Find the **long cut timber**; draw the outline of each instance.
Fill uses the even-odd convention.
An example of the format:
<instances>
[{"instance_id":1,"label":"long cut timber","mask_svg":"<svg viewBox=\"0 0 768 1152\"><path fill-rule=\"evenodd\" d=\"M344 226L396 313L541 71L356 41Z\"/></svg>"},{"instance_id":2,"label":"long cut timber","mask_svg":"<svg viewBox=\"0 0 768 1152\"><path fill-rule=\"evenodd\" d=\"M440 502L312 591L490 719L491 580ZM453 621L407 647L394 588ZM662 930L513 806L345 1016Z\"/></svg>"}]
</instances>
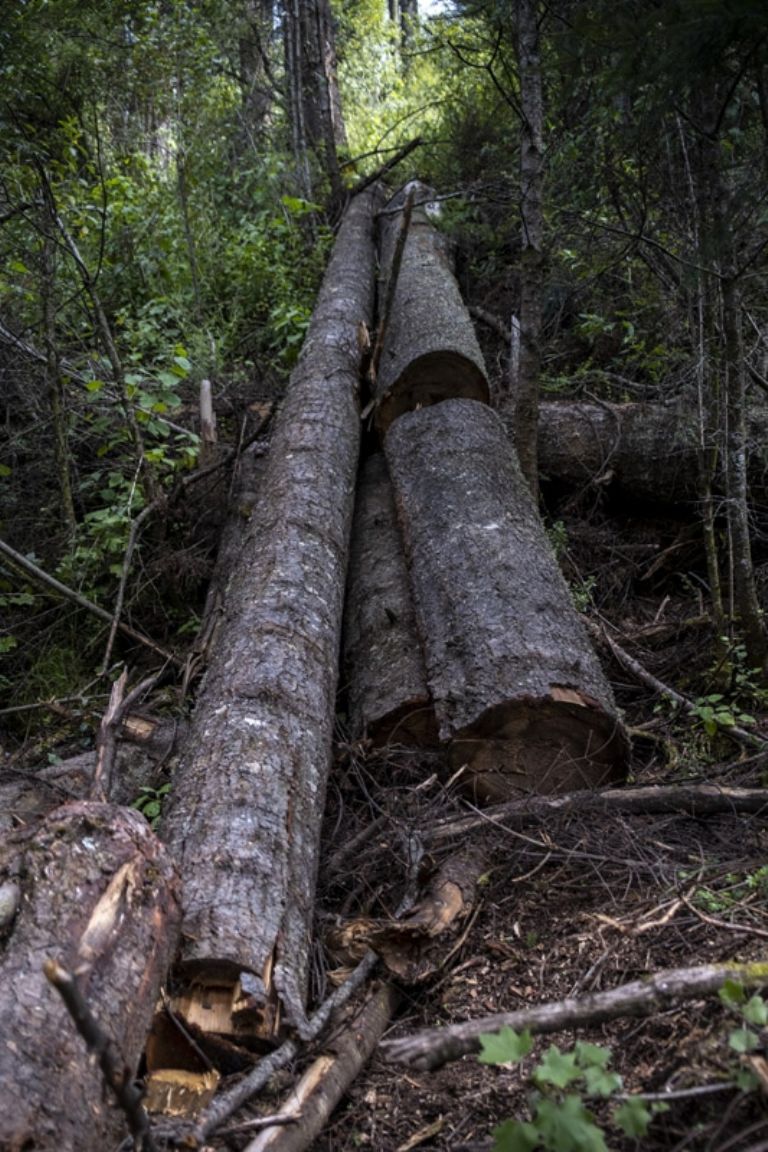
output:
<instances>
[{"instance_id":1,"label":"long cut timber","mask_svg":"<svg viewBox=\"0 0 768 1152\"><path fill-rule=\"evenodd\" d=\"M425 201L431 191L424 185L411 183L395 196L381 217L381 265L389 276L403 207L409 190L415 190L416 198L398 276L374 390L377 403L376 424L382 435L397 415L421 406L427 406L450 397L467 397L485 402L490 398L486 371L471 319L463 301L446 252L443 240L431 221Z\"/></svg>"},{"instance_id":2,"label":"long cut timber","mask_svg":"<svg viewBox=\"0 0 768 1152\"><path fill-rule=\"evenodd\" d=\"M185 877L183 944L179 974L187 979L192 1024L214 1032L275 1039L282 1021L303 1032L319 834L331 748L343 600L360 433L358 394L360 366L358 325L371 323L374 282L373 223L377 192L354 198L342 223L302 351L277 420L263 482L264 498L253 513L227 595L223 618L163 827Z\"/></svg>"},{"instance_id":3,"label":"long cut timber","mask_svg":"<svg viewBox=\"0 0 768 1152\"><path fill-rule=\"evenodd\" d=\"M350 735L356 740L366 736L376 747L389 742L430 745L437 743L437 727L427 683L423 652L415 621L401 532L397 520L392 489L384 456L379 453L366 459L358 481L344 622L344 669L347 688Z\"/></svg>"},{"instance_id":4,"label":"long cut timber","mask_svg":"<svg viewBox=\"0 0 768 1152\"><path fill-rule=\"evenodd\" d=\"M552 792L597 786L624 776L629 746L606 680L570 596L500 420L488 407L471 400L454 400L401 416L387 435L386 450L410 564L417 620L425 646L428 679L443 740L450 742L450 757L456 768L467 765L469 783L479 798L492 801L508 799L518 791Z\"/></svg>"},{"instance_id":5,"label":"long cut timber","mask_svg":"<svg viewBox=\"0 0 768 1152\"><path fill-rule=\"evenodd\" d=\"M75 802L60 807L39 824L6 842L0 855L0 883L6 915L0 915L0 949L0 1080L3 1086L3 1105L0 1109L0 1148L18 1152L28 1148L40 1152L98 1152L117 1146L127 1130L123 1116L113 1106L98 1069L60 999L43 974L45 959L52 958L75 974L80 991L103 1031L109 1036L129 1077L135 1077L159 991L176 946L181 920L179 881L168 853L138 812L105 804Z\"/></svg>"},{"instance_id":6,"label":"long cut timber","mask_svg":"<svg viewBox=\"0 0 768 1152\"><path fill-rule=\"evenodd\" d=\"M690 403L682 402L673 405L629 403L615 404L580 401L552 401L540 405L538 428L538 457L542 476L558 484L566 484L578 490L594 485L617 491L635 501L666 505L697 504L700 495L697 413ZM752 496L764 501L768 492L768 411L756 405L748 411L747 466ZM714 484L722 491L723 485L720 468L716 470Z\"/></svg>"}]
</instances>

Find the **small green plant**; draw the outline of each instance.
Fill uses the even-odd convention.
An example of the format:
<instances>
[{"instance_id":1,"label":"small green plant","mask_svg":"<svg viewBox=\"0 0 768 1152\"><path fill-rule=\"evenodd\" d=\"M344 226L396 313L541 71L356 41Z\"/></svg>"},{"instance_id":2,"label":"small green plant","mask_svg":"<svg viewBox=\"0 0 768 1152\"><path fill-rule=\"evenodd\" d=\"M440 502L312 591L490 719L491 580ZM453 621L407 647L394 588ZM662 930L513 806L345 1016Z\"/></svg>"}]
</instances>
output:
<instances>
[{"instance_id":1,"label":"small green plant","mask_svg":"<svg viewBox=\"0 0 768 1152\"><path fill-rule=\"evenodd\" d=\"M158 787L143 787L139 789L140 795L134 802L132 806L144 815L150 825L154 829L158 823L162 810L163 801L171 789L171 783L166 783Z\"/></svg>"},{"instance_id":2,"label":"small green plant","mask_svg":"<svg viewBox=\"0 0 768 1152\"><path fill-rule=\"evenodd\" d=\"M760 995L755 994L748 998L742 984L737 981L727 980L718 993L723 1004L740 1018L740 1026L729 1033L728 1042L729 1048L741 1058L756 1049L762 1047L763 1042L758 1032L768 1024L768 1005ZM759 1086L758 1078L748 1065L741 1062L732 1066L731 1073L736 1084L743 1091L749 1091Z\"/></svg>"},{"instance_id":3,"label":"small green plant","mask_svg":"<svg viewBox=\"0 0 768 1152\"><path fill-rule=\"evenodd\" d=\"M702 697L698 697L693 703L691 714L696 720L700 722L708 736L713 737L720 730L738 726L747 727L755 724L755 718L751 715L740 710L737 704L719 692Z\"/></svg>"},{"instance_id":4,"label":"small green plant","mask_svg":"<svg viewBox=\"0 0 768 1152\"><path fill-rule=\"evenodd\" d=\"M509 1119L494 1129L494 1152L533 1152L537 1148L550 1152L608 1152L604 1132L584 1102L586 1098L606 1099L616 1095L622 1088L622 1077L609 1069L611 1054L609 1049L579 1040L569 1053L551 1045L532 1072L531 1079L535 1088L530 1100L531 1120L524 1121ZM478 1060L487 1064L505 1064L519 1062L531 1052L534 1039L528 1030L519 1034L506 1026L498 1034L480 1036L483 1051ZM641 1097L628 1097L617 1103L612 1112L612 1122L629 1137L640 1138L645 1136L654 1114L667 1110L666 1106L655 1102L649 1105Z\"/></svg>"}]
</instances>

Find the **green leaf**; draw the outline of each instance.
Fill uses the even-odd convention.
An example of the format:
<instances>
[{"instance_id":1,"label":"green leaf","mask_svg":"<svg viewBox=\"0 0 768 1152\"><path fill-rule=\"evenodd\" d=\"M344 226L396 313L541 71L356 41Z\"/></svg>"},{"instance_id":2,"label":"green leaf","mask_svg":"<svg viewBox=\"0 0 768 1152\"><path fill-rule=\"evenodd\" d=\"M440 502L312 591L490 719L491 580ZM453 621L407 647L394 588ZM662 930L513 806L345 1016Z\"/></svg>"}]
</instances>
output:
<instances>
[{"instance_id":1,"label":"green leaf","mask_svg":"<svg viewBox=\"0 0 768 1152\"><path fill-rule=\"evenodd\" d=\"M540 1063L533 1073L533 1079L539 1085L550 1084L558 1088L563 1088L582 1077L582 1071L577 1065L575 1053L563 1053L555 1046L550 1046Z\"/></svg>"},{"instance_id":2,"label":"green leaf","mask_svg":"<svg viewBox=\"0 0 768 1152\"><path fill-rule=\"evenodd\" d=\"M483 1051L478 1058L481 1063L490 1064L502 1064L519 1061L529 1053L533 1046L533 1039L531 1033L527 1030L520 1034L507 1026L503 1026L497 1034L482 1034L479 1038Z\"/></svg>"},{"instance_id":3,"label":"green leaf","mask_svg":"<svg viewBox=\"0 0 768 1152\"><path fill-rule=\"evenodd\" d=\"M759 1040L756 1034L750 1028L740 1028L730 1033L729 1038L729 1046L738 1053L742 1054L750 1052L759 1046Z\"/></svg>"},{"instance_id":4,"label":"green leaf","mask_svg":"<svg viewBox=\"0 0 768 1152\"><path fill-rule=\"evenodd\" d=\"M105 386L103 381L95 379L96 380L90 380L86 382L86 388L89 393L99 393Z\"/></svg>"},{"instance_id":5,"label":"green leaf","mask_svg":"<svg viewBox=\"0 0 768 1152\"><path fill-rule=\"evenodd\" d=\"M645 1137L652 1117L651 1113L644 1101L638 1097L632 1097L620 1105L613 1113L613 1120L628 1137L637 1139Z\"/></svg>"},{"instance_id":6,"label":"green leaf","mask_svg":"<svg viewBox=\"0 0 768 1152\"><path fill-rule=\"evenodd\" d=\"M12 476L12 469L8 466L4 464L0 464L0 477L5 478Z\"/></svg>"},{"instance_id":7,"label":"green leaf","mask_svg":"<svg viewBox=\"0 0 768 1152\"><path fill-rule=\"evenodd\" d=\"M544 1146L553 1152L608 1152L602 1131L595 1123L591 1114L584 1106L580 1097L575 1095L568 1095L560 1102L545 1098L539 1102L534 1123L540 1134Z\"/></svg>"},{"instance_id":8,"label":"green leaf","mask_svg":"<svg viewBox=\"0 0 768 1152\"><path fill-rule=\"evenodd\" d=\"M719 990L718 995L722 1002L729 1007L738 1007L744 1004L746 1000L746 995L743 985L739 982L731 979L727 979Z\"/></svg>"},{"instance_id":9,"label":"green leaf","mask_svg":"<svg viewBox=\"0 0 768 1152\"><path fill-rule=\"evenodd\" d=\"M531 1152L539 1143L539 1136L536 1128L531 1123L508 1120L493 1129L493 1152Z\"/></svg>"},{"instance_id":10,"label":"green leaf","mask_svg":"<svg viewBox=\"0 0 768 1152\"><path fill-rule=\"evenodd\" d=\"M752 996L742 1009L745 1020L749 1023L761 1027L768 1023L768 1007L762 997L756 994Z\"/></svg>"},{"instance_id":11,"label":"green leaf","mask_svg":"<svg viewBox=\"0 0 768 1152\"><path fill-rule=\"evenodd\" d=\"M586 1087L587 1095L607 1097L620 1090L622 1086L622 1079L620 1075L598 1067L593 1066L585 1069L583 1073Z\"/></svg>"},{"instance_id":12,"label":"green leaf","mask_svg":"<svg viewBox=\"0 0 768 1152\"><path fill-rule=\"evenodd\" d=\"M585 1069L591 1066L598 1068L606 1068L611 1059L611 1053L610 1049L587 1042L579 1041L574 1045L574 1053L580 1066Z\"/></svg>"}]
</instances>

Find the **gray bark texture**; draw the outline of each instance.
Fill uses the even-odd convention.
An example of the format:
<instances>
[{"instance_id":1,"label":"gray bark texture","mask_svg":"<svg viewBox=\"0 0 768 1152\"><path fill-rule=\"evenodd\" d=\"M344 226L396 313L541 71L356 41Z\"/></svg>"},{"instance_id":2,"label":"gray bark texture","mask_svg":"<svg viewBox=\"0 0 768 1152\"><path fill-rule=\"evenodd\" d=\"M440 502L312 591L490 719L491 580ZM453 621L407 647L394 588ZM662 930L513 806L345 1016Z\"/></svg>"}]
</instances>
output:
<instances>
[{"instance_id":1,"label":"gray bark texture","mask_svg":"<svg viewBox=\"0 0 768 1152\"><path fill-rule=\"evenodd\" d=\"M669 406L634 403L616 404L566 400L547 402L540 406L538 426L539 464L542 478L568 484L577 489L597 484L616 489L635 499L668 505L695 503L699 496L699 461L700 449L697 413L688 403ZM756 407L749 412L746 442L748 474L753 495L768 493L768 409Z\"/></svg>"},{"instance_id":2,"label":"gray bark texture","mask_svg":"<svg viewBox=\"0 0 768 1152\"><path fill-rule=\"evenodd\" d=\"M490 399L487 374L470 317L461 297L442 238L433 225L426 200L431 190L418 184L412 218L404 250L374 389L377 406L376 424L382 435L397 416L418 406L427 406L451 397L465 397L486 402ZM389 276L401 214L411 183L395 196L381 217L381 266L385 280Z\"/></svg>"},{"instance_id":3,"label":"gray bark texture","mask_svg":"<svg viewBox=\"0 0 768 1152\"><path fill-rule=\"evenodd\" d=\"M331 749L342 611L360 434L358 325L371 323L374 284L373 223L377 194L372 191L354 199L342 224L298 364L293 373L274 433L263 484L264 499L253 513L228 593L217 641L194 716L187 755L182 757L163 830L185 876L182 971L232 976L241 983L243 1012L281 1016L302 1031L306 1023L305 1000L319 834Z\"/></svg>"},{"instance_id":4,"label":"gray bark texture","mask_svg":"<svg viewBox=\"0 0 768 1152\"><path fill-rule=\"evenodd\" d=\"M168 854L138 812L109 805L77 802L60 807L43 822L5 842L0 857L0 945L0 1081L3 1085L3 1105L0 1111L0 1147L7 1152L100 1152L117 1146L126 1130L124 1119L111 1102L98 1069L77 1032L57 991L49 985L42 971L46 958L54 958L75 974L81 992L104 1032L109 1036L130 1077L135 1076L159 991L177 943L180 923L179 882Z\"/></svg>"},{"instance_id":5,"label":"gray bark texture","mask_svg":"<svg viewBox=\"0 0 768 1152\"><path fill-rule=\"evenodd\" d=\"M356 740L367 736L376 746L391 742L403 744L434 744L437 740L437 727L428 687L421 644L416 627L402 538L396 515L391 484L383 455L370 456L361 470L357 492L344 623L344 674L347 687L350 736Z\"/></svg>"},{"instance_id":6,"label":"gray bark texture","mask_svg":"<svg viewBox=\"0 0 768 1152\"><path fill-rule=\"evenodd\" d=\"M424 644L428 678L443 741L449 741L454 766L468 765L467 783L482 800L509 798L517 790L551 792L595 786L623 777L629 747L608 685L569 594L502 423L489 408L472 400L453 400L400 417L387 436L386 451L409 559L417 620Z\"/></svg>"}]
</instances>

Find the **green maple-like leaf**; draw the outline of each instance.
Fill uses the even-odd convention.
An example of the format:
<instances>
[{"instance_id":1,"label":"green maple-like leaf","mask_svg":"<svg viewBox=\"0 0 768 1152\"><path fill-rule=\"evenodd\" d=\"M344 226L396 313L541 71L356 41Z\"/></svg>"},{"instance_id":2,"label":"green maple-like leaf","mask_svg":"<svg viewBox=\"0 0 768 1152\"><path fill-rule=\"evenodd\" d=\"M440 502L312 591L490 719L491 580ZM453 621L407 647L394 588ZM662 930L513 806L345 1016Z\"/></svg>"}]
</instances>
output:
<instances>
[{"instance_id":1,"label":"green maple-like leaf","mask_svg":"<svg viewBox=\"0 0 768 1152\"><path fill-rule=\"evenodd\" d=\"M578 1067L575 1053L562 1053L556 1046L550 1046L533 1075L533 1079L538 1085L549 1084L562 1089L583 1075L583 1070Z\"/></svg>"},{"instance_id":2,"label":"green maple-like leaf","mask_svg":"<svg viewBox=\"0 0 768 1152\"><path fill-rule=\"evenodd\" d=\"M531 1033L527 1030L519 1034L509 1027L505 1025L498 1033L490 1034L484 1034L479 1037L482 1048L482 1052L478 1058L481 1063L492 1064L502 1064L519 1061L531 1051L533 1044Z\"/></svg>"}]
</instances>

